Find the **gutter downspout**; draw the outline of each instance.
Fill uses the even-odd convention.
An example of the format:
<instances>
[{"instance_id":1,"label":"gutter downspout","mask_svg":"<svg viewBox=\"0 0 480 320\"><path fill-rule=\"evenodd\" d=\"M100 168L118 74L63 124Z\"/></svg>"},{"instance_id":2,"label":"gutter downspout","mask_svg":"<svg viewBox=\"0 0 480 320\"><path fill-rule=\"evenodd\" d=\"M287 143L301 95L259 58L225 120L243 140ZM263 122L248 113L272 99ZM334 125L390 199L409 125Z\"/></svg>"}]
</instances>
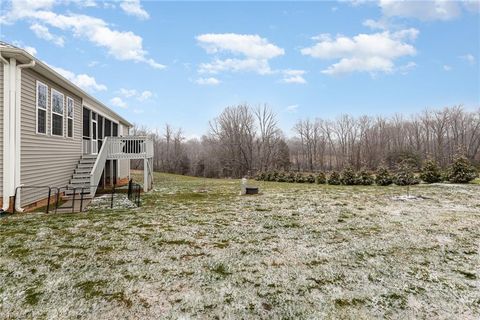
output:
<instances>
[{"instance_id":1,"label":"gutter downspout","mask_svg":"<svg viewBox=\"0 0 480 320\"><path fill-rule=\"evenodd\" d=\"M2 209L6 212L9 208L9 204L10 199L8 191L10 187L9 178L9 165L8 158L9 152L8 148L9 134L9 121L10 99L10 74L9 61L4 58L0 50L0 59L3 65L3 73L4 77L2 86L3 86L3 148L2 152L3 152L2 162L3 160L2 185L2 197L3 202Z\"/></svg>"},{"instance_id":2,"label":"gutter downspout","mask_svg":"<svg viewBox=\"0 0 480 320\"><path fill-rule=\"evenodd\" d=\"M35 66L35 60L31 60L29 63L17 65L16 76L16 86L15 109L15 162L14 187L20 186L21 178L21 106L21 79L22 69L30 68ZM14 205L16 211L21 212L25 211L20 206L21 201L20 200L20 192L17 197L18 201Z\"/></svg>"}]
</instances>

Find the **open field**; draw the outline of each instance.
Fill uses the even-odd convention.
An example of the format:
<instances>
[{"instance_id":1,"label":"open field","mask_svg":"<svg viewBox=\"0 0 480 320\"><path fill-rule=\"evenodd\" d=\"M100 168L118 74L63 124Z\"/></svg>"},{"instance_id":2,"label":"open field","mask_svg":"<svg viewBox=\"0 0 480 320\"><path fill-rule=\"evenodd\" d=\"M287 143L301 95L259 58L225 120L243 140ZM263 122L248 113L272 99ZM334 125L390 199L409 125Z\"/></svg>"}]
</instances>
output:
<instances>
[{"instance_id":1,"label":"open field","mask_svg":"<svg viewBox=\"0 0 480 320\"><path fill-rule=\"evenodd\" d=\"M156 173L155 191L142 196L143 207L136 209L92 211L82 214L28 214L0 219L0 318L79 318L83 319L146 318L345 318L389 318L478 319L480 315L480 185L421 185L410 188L411 194L424 197L414 200L392 200L406 193L405 187L349 187L257 182L264 194L257 196L238 196L240 181L199 179Z\"/></svg>"}]
</instances>

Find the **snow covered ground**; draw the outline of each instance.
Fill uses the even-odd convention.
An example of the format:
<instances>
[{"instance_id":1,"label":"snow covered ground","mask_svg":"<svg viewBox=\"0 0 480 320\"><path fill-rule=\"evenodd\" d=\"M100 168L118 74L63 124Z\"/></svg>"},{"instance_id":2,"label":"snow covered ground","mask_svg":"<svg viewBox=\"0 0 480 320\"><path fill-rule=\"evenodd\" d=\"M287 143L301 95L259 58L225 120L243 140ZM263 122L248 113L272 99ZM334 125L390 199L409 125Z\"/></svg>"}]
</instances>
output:
<instances>
[{"instance_id":1,"label":"snow covered ground","mask_svg":"<svg viewBox=\"0 0 480 320\"><path fill-rule=\"evenodd\" d=\"M236 180L209 180L157 174L154 192L142 195L142 208L118 209L94 209L82 214L28 214L0 219L0 318L79 318L83 319L150 318L391 318L479 319L480 315L480 185L422 185L411 187L407 196L405 187L324 186L280 183L256 182L263 194L256 196L239 196L240 182Z\"/></svg>"}]
</instances>

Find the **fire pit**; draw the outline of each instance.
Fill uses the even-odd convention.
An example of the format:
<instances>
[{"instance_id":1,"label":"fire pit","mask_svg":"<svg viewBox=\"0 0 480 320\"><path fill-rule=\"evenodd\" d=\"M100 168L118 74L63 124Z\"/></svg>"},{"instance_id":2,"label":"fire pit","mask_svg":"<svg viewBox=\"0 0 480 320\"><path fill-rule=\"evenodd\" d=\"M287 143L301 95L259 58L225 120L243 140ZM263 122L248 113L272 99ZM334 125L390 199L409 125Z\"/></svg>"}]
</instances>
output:
<instances>
[{"instance_id":1,"label":"fire pit","mask_svg":"<svg viewBox=\"0 0 480 320\"><path fill-rule=\"evenodd\" d=\"M245 192L245 194L250 195L258 194L259 192L259 188L257 187L246 187Z\"/></svg>"}]
</instances>

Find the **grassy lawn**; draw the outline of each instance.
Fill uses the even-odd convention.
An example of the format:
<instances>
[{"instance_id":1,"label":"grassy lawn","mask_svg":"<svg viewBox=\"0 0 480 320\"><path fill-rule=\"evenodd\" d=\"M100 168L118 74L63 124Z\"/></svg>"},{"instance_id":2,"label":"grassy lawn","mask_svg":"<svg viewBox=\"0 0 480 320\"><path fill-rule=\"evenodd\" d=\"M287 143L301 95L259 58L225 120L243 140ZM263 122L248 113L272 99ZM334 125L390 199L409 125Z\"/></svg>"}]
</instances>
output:
<instances>
[{"instance_id":1,"label":"grassy lawn","mask_svg":"<svg viewBox=\"0 0 480 320\"><path fill-rule=\"evenodd\" d=\"M348 319L391 318L478 319L480 315L480 254L480 185L419 185L410 189L410 193L424 198L402 201L394 197L406 194L406 189L399 187L349 187L257 182L263 194L256 196L239 196L240 184L239 180L215 180L156 174L154 191L142 196L143 207L137 209L111 210L94 210L81 214L24 214L0 219L0 318L77 318L81 319L154 318L335 318Z\"/></svg>"}]
</instances>

